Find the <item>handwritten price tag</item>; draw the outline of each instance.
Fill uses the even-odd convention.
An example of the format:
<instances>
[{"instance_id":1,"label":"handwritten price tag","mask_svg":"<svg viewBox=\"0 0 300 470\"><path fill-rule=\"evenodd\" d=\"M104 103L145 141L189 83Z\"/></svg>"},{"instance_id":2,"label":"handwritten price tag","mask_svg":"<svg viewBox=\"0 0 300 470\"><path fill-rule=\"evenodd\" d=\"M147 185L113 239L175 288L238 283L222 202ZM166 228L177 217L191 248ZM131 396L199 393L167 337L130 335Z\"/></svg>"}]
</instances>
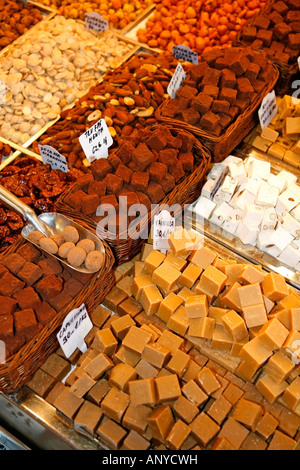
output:
<instances>
[{"instance_id":1,"label":"handwritten price tag","mask_svg":"<svg viewBox=\"0 0 300 470\"><path fill-rule=\"evenodd\" d=\"M88 313L84 304L83 304L78 308L73 310L68 314L64 320L61 328L57 336L58 341L66 357L69 358L74 352L78 348L81 352L85 352L87 349L84 339L91 330L93 325L89 317Z\"/></svg>"},{"instance_id":2,"label":"handwritten price tag","mask_svg":"<svg viewBox=\"0 0 300 470\"><path fill-rule=\"evenodd\" d=\"M173 46L173 54L176 59L185 61L190 62L195 65L198 65L199 59L198 60L198 55L197 53L192 51L188 46L183 45L179 45L177 46Z\"/></svg>"},{"instance_id":3,"label":"handwritten price tag","mask_svg":"<svg viewBox=\"0 0 300 470\"><path fill-rule=\"evenodd\" d=\"M49 164L53 170L60 170L63 172L67 173L69 170L66 158L57 151L57 150L52 147L48 145L39 145L39 150L44 164Z\"/></svg>"},{"instance_id":4,"label":"handwritten price tag","mask_svg":"<svg viewBox=\"0 0 300 470\"><path fill-rule=\"evenodd\" d=\"M263 100L260 108L258 112L260 123L262 129L270 124L273 119L277 114L278 112L275 90L274 90L268 94Z\"/></svg>"},{"instance_id":5,"label":"handwritten price tag","mask_svg":"<svg viewBox=\"0 0 300 470\"><path fill-rule=\"evenodd\" d=\"M170 234L175 231L175 218L171 216L171 215L167 210L163 210L156 216L154 216L153 239L153 245L154 249L166 253L169 248L169 241L168 241Z\"/></svg>"},{"instance_id":6,"label":"handwritten price tag","mask_svg":"<svg viewBox=\"0 0 300 470\"><path fill-rule=\"evenodd\" d=\"M95 12L90 12L92 13L86 13L85 16L86 27L87 29L91 29L97 32L104 32L108 30L109 29L109 25L108 21L103 18L100 14Z\"/></svg>"},{"instance_id":7,"label":"handwritten price tag","mask_svg":"<svg viewBox=\"0 0 300 470\"><path fill-rule=\"evenodd\" d=\"M167 91L171 99L175 99L177 93L181 86L183 81L186 79L186 75L184 70L181 64L179 63L169 84Z\"/></svg>"},{"instance_id":8,"label":"handwritten price tag","mask_svg":"<svg viewBox=\"0 0 300 470\"><path fill-rule=\"evenodd\" d=\"M108 149L113 143L113 139L108 128L105 119L101 119L96 123L88 130L80 136L79 141L87 158L89 162L93 162L94 160L108 157Z\"/></svg>"}]
</instances>

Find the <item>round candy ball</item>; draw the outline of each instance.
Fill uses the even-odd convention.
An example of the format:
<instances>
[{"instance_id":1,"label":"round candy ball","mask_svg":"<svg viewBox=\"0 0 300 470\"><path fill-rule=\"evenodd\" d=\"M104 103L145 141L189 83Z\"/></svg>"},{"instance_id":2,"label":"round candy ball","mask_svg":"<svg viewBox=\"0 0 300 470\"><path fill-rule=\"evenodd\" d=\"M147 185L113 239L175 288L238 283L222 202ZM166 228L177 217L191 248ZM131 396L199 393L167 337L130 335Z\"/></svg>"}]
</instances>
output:
<instances>
[{"instance_id":1,"label":"round candy ball","mask_svg":"<svg viewBox=\"0 0 300 470\"><path fill-rule=\"evenodd\" d=\"M100 270L104 263L104 256L102 252L98 251L91 251L86 257L85 264L86 268L90 271L96 272L96 271Z\"/></svg>"},{"instance_id":2,"label":"round candy ball","mask_svg":"<svg viewBox=\"0 0 300 470\"><path fill-rule=\"evenodd\" d=\"M73 247L69 252L67 258L68 263L72 266L75 267L80 267L84 262L86 258L86 253L84 249L79 247Z\"/></svg>"},{"instance_id":3,"label":"round candy ball","mask_svg":"<svg viewBox=\"0 0 300 470\"><path fill-rule=\"evenodd\" d=\"M66 259L70 250L73 248L75 248L75 244L72 242L65 242L64 244L59 247L58 254L60 257Z\"/></svg>"},{"instance_id":4,"label":"round candy ball","mask_svg":"<svg viewBox=\"0 0 300 470\"><path fill-rule=\"evenodd\" d=\"M74 227L70 225L65 227L62 234L66 242L71 242L75 244L78 242L80 237L79 236L78 230Z\"/></svg>"},{"instance_id":5,"label":"round candy ball","mask_svg":"<svg viewBox=\"0 0 300 470\"><path fill-rule=\"evenodd\" d=\"M58 248L57 244L50 238L44 237L40 239L39 242L40 247L49 253L54 254L54 255L58 253Z\"/></svg>"},{"instance_id":6,"label":"round candy ball","mask_svg":"<svg viewBox=\"0 0 300 470\"><path fill-rule=\"evenodd\" d=\"M38 245L40 240L45 237L43 233L37 230L34 230L28 234L28 239L33 243Z\"/></svg>"},{"instance_id":7,"label":"round candy ball","mask_svg":"<svg viewBox=\"0 0 300 470\"><path fill-rule=\"evenodd\" d=\"M86 251L87 254L95 250L95 244L93 240L87 239L83 239L79 241L76 246L82 248Z\"/></svg>"}]
</instances>

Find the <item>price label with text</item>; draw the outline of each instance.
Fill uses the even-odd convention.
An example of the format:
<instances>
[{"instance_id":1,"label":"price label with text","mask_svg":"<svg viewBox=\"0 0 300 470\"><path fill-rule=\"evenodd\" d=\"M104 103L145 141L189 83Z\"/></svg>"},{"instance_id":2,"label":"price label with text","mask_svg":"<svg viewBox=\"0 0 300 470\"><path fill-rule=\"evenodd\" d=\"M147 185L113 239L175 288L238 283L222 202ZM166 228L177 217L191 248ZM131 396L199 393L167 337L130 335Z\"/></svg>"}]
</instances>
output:
<instances>
[{"instance_id":1,"label":"price label with text","mask_svg":"<svg viewBox=\"0 0 300 470\"><path fill-rule=\"evenodd\" d=\"M49 164L53 170L60 170L66 173L69 171L68 164L66 158L62 155L55 149L52 147L48 145L39 145L39 150L44 164Z\"/></svg>"},{"instance_id":2,"label":"price label with text","mask_svg":"<svg viewBox=\"0 0 300 470\"><path fill-rule=\"evenodd\" d=\"M175 218L171 216L171 214L167 210L163 210L156 216L154 216L153 239L153 245L154 249L166 253L169 248L169 235L175 231Z\"/></svg>"},{"instance_id":3,"label":"price label with text","mask_svg":"<svg viewBox=\"0 0 300 470\"><path fill-rule=\"evenodd\" d=\"M172 49L174 57L179 60L183 60L189 62L190 62L195 65L198 65L199 60L198 59L198 55L197 53L192 51L188 46L183 45L179 45L177 46L173 46L173 49Z\"/></svg>"},{"instance_id":4,"label":"price label with text","mask_svg":"<svg viewBox=\"0 0 300 470\"><path fill-rule=\"evenodd\" d=\"M87 350L87 346L84 340L87 335L92 329L93 325L89 317L88 313L84 304L83 304L78 308L73 310L68 314L64 320L61 328L57 336L60 345L66 357L69 358L74 352L78 348L81 352L85 352Z\"/></svg>"},{"instance_id":5,"label":"price label with text","mask_svg":"<svg viewBox=\"0 0 300 470\"><path fill-rule=\"evenodd\" d=\"M92 162L97 159L106 158L108 157L108 151L109 147L113 144L113 139L108 128L105 119L101 119L91 127L91 128L81 135L79 139L80 143L88 161Z\"/></svg>"},{"instance_id":6,"label":"price label with text","mask_svg":"<svg viewBox=\"0 0 300 470\"><path fill-rule=\"evenodd\" d=\"M171 99L175 99L176 95L182 84L182 83L186 78L186 74L181 64L179 63L169 84L167 91Z\"/></svg>"},{"instance_id":7,"label":"price label with text","mask_svg":"<svg viewBox=\"0 0 300 470\"><path fill-rule=\"evenodd\" d=\"M108 21L103 18L100 14L95 12L90 12L92 13L86 13L85 16L86 27L87 29L91 29L97 32L104 32L108 30L109 29L109 25Z\"/></svg>"},{"instance_id":8,"label":"price label with text","mask_svg":"<svg viewBox=\"0 0 300 470\"><path fill-rule=\"evenodd\" d=\"M263 100L261 104L261 106L258 112L261 128L263 129L270 124L273 119L277 114L278 112L275 90L274 90L268 94Z\"/></svg>"}]
</instances>

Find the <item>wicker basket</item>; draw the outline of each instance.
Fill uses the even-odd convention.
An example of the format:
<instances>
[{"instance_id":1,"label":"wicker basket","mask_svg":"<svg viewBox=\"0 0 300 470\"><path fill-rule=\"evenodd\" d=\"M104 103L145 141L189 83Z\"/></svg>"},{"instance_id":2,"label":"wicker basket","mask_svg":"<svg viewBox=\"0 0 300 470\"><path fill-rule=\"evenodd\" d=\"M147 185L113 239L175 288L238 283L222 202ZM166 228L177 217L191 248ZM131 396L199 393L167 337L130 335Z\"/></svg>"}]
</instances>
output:
<instances>
[{"instance_id":1,"label":"wicker basket","mask_svg":"<svg viewBox=\"0 0 300 470\"><path fill-rule=\"evenodd\" d=\"M161 206L166 205L171 206L177 204L183 208L185 204L190 204L196 200L200 194L203 179L207 172L211 159L210 152L202 146L202 145L197 139L194 148L194 153L196 164L195 170L180 183L165 197L151 214L150 213L140 221L139 228L140 233L146 229L148 234L154 216L159 212ZM105 239L112 249L116 260L116 264L119 265L131 260L135 255L139 253L145 240L140 237L136 239L133 238L130 229L127 233L120 233L118 237L108 232L100 233L101 238ZM63 194L58 200L56 204L56 210L85 226L95 232L97 228L97 224L94 219L76 211L66 203L67 196L76 189L76 184ZM180 129L173 126L168 126L170 130L176 134Z\"/></svg>"},{"instance_id":2,"label":"wicker basket","mask_svg":"<svg viewBox=\"0 0 300 470\"><path fill-rule=\"evenodd\" d=\"M61 311L31 340L25 345L15 354L7 359L5 363L0 364L0 391L7 394L14 393L25 384L45 361L49 355L55 351L58 347L57 334L66 315L75 308L84 303L89 313L102 302L115 283L113 268L114 262L114 258L111 250L107 243L103 241L105 252L105 263L102 269L97 273L92 276L78 295ZM16 252L25 242L22 238L9 250L5 252L5 255Z\"/></svg>"},{"instance_id":3,"label":"wicker basket","mask_svg":"<svg viewBox=\"0 0 300 470\"><path fill-rule=\"evenodd\" d=\"M227 128L223 134L218 137L214 136L203 130L179 120L169 118L162 115L162 113L171 98L165 101L156 111L155 117L163 124L172 125L194 134L207 149L211 152L212 160L214 162L222 161L224 159L235 149L258 123L258 112L257 112L261 102L266 95L273 90L278 79L279 73L275 65L270 62L272 69L272 74L270 74L270 79L260 94L243 113L239 115L237 119Z\"/></svg>"},{"instance_id":4,"label":"wicker basket","mask_svg":"<svg viewBox=\"0 0 300 470\"><path fill-rule=\"evenodd\" d=\"M294 65L283 63L283 62L273 58L268 59L276 66L279 71L279 78L276 84L275 91L277 96L281 97L287 94L291 94L293 82L297 79L297 74L299 80L299 66L296 60ZM268 2L264 9L257 13L247 25L248 26L252 26L256 18L260 16L268 16L271 10L272 5L275 1L273 0ZM249 47L249 43L245 42L242 37L243 33L243 29L238 32L233 43L233 47ZM263 50L256 49L258 51L263 53Z\"/></svg>"}]
</instances>

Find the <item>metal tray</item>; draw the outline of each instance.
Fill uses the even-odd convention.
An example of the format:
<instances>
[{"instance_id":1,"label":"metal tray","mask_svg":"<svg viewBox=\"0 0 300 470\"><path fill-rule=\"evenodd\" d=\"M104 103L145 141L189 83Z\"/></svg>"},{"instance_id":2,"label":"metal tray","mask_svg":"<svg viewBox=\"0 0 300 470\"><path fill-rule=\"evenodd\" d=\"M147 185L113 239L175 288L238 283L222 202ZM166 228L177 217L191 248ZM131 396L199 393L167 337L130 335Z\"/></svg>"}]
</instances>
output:
<instances>
[{"instance_id":1,"label":"metal tray","mask_svg":"<svg viewBox=\"0 0 300 470\"><path fill-rule=\"evenodd\" d=\"M193 213L193 208L196 202L189 207L187 218L193 228L199 232L204 234L220 246L224 247L253 264L260 265L268 272L274 272L283 275L289 284L297 289L300 289L300 273L292 268L280 262L274 257L250 245L244 245L236 236L231 234L207 220L200 220L196 221L196 217ZM260 159L271 161L271 169L272 173L276 174L281 171L285 170L295 174L298 179L298 185L300 180L300 171L289 165L274 158L272 158L253 149L242 147L236 150L231 154L244 159L250 156Z\"/></svg>"}]
</instances>

